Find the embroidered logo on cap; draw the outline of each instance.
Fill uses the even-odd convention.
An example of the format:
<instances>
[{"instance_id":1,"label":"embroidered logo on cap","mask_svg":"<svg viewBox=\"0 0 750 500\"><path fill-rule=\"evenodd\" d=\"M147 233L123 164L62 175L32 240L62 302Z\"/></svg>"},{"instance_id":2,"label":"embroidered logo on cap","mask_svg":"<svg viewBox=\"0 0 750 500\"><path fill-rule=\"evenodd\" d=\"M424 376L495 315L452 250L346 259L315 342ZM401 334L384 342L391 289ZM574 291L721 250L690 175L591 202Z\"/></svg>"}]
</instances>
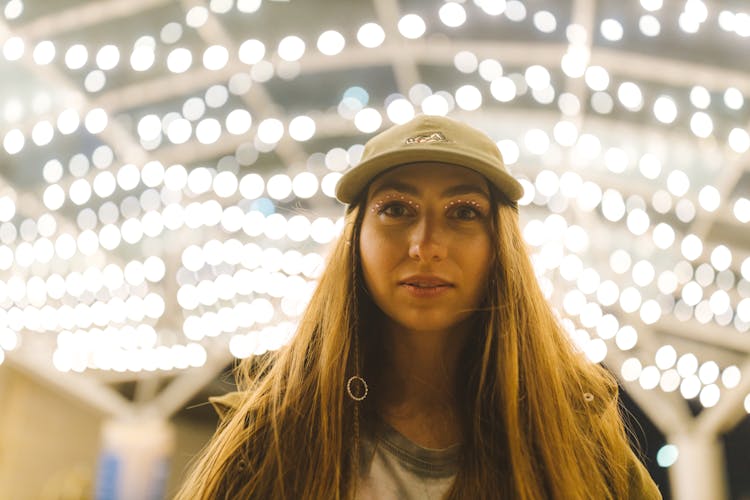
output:
<instances>
[{"instance_id":1,"label":"embroidered logo on cap","mask_svg":"<svg viewBox=\"0 0 750 500\"><path fill-rule=\"evenodd\" d=\"M409 145L414 144L435 143L444 142L448 142L445 136L440 132L433 132L426 134L410 137L404 140L404 144Z\"/></svg>"}]
</instances>

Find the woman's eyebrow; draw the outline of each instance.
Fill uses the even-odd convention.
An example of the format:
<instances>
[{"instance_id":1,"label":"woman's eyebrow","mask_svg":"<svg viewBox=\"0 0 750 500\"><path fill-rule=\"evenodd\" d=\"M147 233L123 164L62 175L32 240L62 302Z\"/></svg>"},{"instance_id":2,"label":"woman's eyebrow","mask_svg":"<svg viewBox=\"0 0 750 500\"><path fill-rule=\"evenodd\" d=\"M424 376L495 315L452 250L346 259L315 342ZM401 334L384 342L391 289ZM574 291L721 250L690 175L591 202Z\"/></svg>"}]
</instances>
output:
<instances>
[{"instance_id":1,"label":"woman's eyebrow","mask_svg":"<svg viewBox=\"0 0 750 500\"><path fill-rule=\"evenodd\" d=\"M459 185L453 186L445 190L442 194L443 197L447 197L459 195L472 194L478 194L488 199L489 201L489 194L486 190L475 184L463 184Z\"/></svg>"},{"instance_id":2,"label":"woman's eyebrow","mask_svg":"<svg viewBox=\"0 0 750 500\"><path fill-rule=\"evenodd\" d=\"M371 197L374 197L381 192L389 190L393 190L412 195L416 196L419 194L419 190L413 185L398 181L387 181L383 183L379 186L371 193Z\"/></svg>"},{"instance_id":3,"label":"woman's eyebrow","mask_svg":"<svg viewBox=\"0 0 750 500\"><path fill-rule=\"evenodd\" d=\"M420 190L414 185L398 181L387 181L380 185L371 193L371 197L375 197L379 193L383 191L392 190L416 196L420 195ZM489 194L486 190L475 184L460 184L449 187L442 193L442 197L449 197L458 195L473 194L479 194L489 200Z\"/></svg>"}]
</instances>

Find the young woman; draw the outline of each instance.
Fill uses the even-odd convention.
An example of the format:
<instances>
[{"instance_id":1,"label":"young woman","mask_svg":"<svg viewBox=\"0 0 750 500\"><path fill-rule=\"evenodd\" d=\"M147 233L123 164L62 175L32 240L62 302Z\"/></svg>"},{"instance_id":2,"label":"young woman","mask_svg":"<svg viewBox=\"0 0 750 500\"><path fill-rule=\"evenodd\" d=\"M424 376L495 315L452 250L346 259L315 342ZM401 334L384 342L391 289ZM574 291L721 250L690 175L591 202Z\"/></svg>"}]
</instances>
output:
<instances>
[{"instance_id":1,"label":"young woman","mask_svg":"<svg viewBox=\"0 0 750 500\"><path fill-rule=\"evenodd\" d=\"M519 230L517 202L523 187L507 172L495 143L480 131L444 117L419 116L371 139L366 145L361 163L343 176L337 188L337 198L348 205L343 233L330 253L326 267L293 339L269 360L243 360L236 373L240 391L212 400L222 417L220 427L199 458L177 498L186 499L548 499L658 499L662 496L630 448L619 411L616 381L603 368L587 361L573 346L540 291Z\"/></svg>"}]
</instances>

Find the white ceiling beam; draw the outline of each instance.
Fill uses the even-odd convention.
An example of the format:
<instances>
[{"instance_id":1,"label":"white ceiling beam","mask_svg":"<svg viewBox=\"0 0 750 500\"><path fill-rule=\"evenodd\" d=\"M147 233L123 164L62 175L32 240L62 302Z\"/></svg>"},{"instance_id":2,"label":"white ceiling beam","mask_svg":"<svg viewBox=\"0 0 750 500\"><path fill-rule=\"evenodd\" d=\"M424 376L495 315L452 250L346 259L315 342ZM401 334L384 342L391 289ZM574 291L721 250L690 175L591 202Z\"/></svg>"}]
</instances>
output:
<instances>
[{"instance_id":1,"label":"white ceiling beam","mask_svg":"<svg viewBox=\"0 0 750 500\"><path fill-rule=\"evenodd\" d=\"M154 415L167 419L186 405L196 393L218 376L227 365L234 359L228 348L228 339L220 338L218 342L206 346L208 356L205 364L201 367L184 371L179 374L153 399L139 407L139 414Z\"/></svg>"},{"instance_id":2,"label":"white ceiling beam","mask_svg":"<svg viewBox=\"0 0 750 500\"><path fill-rule=\"evenodd\" d=\"M592 51L590 64L603 66L612 74L629 77L639 81L658 83L677 88L690 88L696 85L702 85L710 91L722 92L731 86L738 87L746 96L750 91L750 73L746 71L731 69L724 67L669 58L602 47L595 47Z\"/></svg>"},{"instance_id":3,"label":"white ceiling beam","mask_svg":"<svg viewBox=\"0 0 750 500\"><path fill-rule=\"evenodd\" d=\"M84 1L75 6L62 11L49 14L31 21L15 29L16 35L28 40L49 39L66 32L79 31L85 28L113 20L133 16L143 11L171 3L172 0L100 0L96 1Z\"/></svg>"},{"instance_id":4,"label":"white ceiling beam","mask_svg":"<svg viewBox=\"0 0 750 500\"><path fill-rule=\"evenodd\" d=\"M397 28L400 17L398 0L373 0L373 5L379 22L385 31L386 37L385 45L377 50L384 50L388 52L400 52L405 56L392 59L392 65L398 89L402 95L407 96L410 88L421 81L417 66L408 49L408 43L399 33Z\"/></svg>"},{"instance_id":5,"label":"white ceiling beam","mask_svg":"<svg viewBox=\"0 0 750 500\"><path fill-rule=\"evenodd\" d=\"M219 70L209 70L201 66L196 67L186 74L178 74L168 73L157 78L139 81L119 88L103 92L97 96L92 96L92 105L108 110L113 114L134 107L139 108L160 103L179 96L186 96L205 89L219 82L226 82L235 74L241 72L247 72L247 68L240 63L230 64Z\"/></svg>"},{"instance_id":6,"label":"white ceiling beam","mask_svg":"<svg viewBox=\"0 0 750 500\"><path fill-rule=\"evenodd\" d=\"M588 53L591 53L593 46L593 34L596 10L596 5L594 0L575 0L573 4L571 25L581 26L585 31L587 37L584 46ZM581 111L572 119L580 131L583 127L586 117L586 108L585 103L589 93L588 88L583 78L572 78L566 75L565 84L565 91L576 96L581 105ZM575 47L572 43L569 47Z\"/></svg>"},{"instance_id":7,"label":"white ceiling beam","mask_svg":"<svg viewBox=\"0 0 750 500\"><path fill-rule=\"evenodd\" d=\"M557 67L568 46L564 44L548 44L463 40L414 40L402 45L391 44L376 50L353 46L346 49L334 57L312 52L305 55L300 62L300 74L314 74L361 67L386 66L403 62L452 65L455 54L463 50L470 50L480 58L491 57L497 59L507 68L518 66L524 67L532 62L550 67ZM713 91L723 90L730 84L750 95L750 73L646 55L593 47L590 63L605 66L612 74L673 86L702 85ZM203 89L207 86L224 81L233 74L248 71L248 66L236 60L236 50L228 46L232 55L230 63L223 70L211 72L200 67L182 75L168 75L101 93L99 97L92 99L92 104L104 107L112 112L138 107L148 103L166 99ZM157 92L154 98L148 94L152 91Z\"/></svg>"},{"instance_id":8,"label":"white ceiling beam","mask_svg":"<svg viewBox=\"0 0 750 500\"><path fill-rule=\"evenodd\" d=\"M693 319L683 322L670 315L662 317L654 326L656 330L660 330L667 334L684 339L741 353L746 353L750 354L750 336L746 333L741 333L733 327L729 326L724 327L712 322L706 324L702 324Z\"/></svg>"}]
</instances>

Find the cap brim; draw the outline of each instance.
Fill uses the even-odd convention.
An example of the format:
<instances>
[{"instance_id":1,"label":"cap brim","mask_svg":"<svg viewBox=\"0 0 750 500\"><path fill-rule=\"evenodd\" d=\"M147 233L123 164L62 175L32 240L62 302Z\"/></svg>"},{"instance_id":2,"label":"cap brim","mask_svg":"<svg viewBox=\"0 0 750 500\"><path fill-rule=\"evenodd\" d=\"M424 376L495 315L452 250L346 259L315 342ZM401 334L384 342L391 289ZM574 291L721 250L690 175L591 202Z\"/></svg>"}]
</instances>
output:
<instances>
[{"instance_id":1,"label":"cap brim","mask_svg":"<svg viewBox=\"0 0 750 500\"><path fill-rule=\"evenodd\" d=\"M364 161L342 176L336 188L336 196L339 201L349 204L354 202L371 180L383 172L402 165L420 162L434 162L451 164L468 168L477 172L485 177L512 202L516 202L523 194L523 187L517 180L493 163L484 161L480 158L461 154L448 147L432 144L426 148L413 147L407 150L388 151Z\"/></svg>"}]
</instances>

